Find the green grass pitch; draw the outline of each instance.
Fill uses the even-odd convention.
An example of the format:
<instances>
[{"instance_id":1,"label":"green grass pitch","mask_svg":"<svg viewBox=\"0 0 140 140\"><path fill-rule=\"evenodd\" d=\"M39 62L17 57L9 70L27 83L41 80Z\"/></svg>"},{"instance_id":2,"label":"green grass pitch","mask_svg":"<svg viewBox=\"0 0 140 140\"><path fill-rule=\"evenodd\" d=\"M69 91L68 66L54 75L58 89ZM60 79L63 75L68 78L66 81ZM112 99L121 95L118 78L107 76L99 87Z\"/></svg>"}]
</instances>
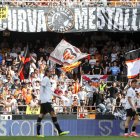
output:
<instances>
[{"instance_id":1,"label":"green grass pitch","mask_svg":"<svg viewBox=\"0 0 140 140\"><path fill-rule=\"evenodd\" d=\"M42 138L34 137L17 136L16 137L10 136L11 137L0 136L0 140L136 140L140 139L140 137L138 138L130 137L126 138L122 136L105 136L107 137L103 136L65 136L61 137L57 136L51 136Z\"/></svg>"}]
</instances>

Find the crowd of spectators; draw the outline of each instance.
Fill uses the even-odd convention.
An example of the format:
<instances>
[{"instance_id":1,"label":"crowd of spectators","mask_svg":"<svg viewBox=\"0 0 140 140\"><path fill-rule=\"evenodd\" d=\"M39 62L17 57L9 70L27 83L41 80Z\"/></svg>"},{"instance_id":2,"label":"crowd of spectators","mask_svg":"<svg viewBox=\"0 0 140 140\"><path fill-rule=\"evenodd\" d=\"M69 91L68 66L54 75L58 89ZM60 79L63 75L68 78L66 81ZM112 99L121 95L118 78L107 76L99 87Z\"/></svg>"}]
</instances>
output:
<instances>
[{"instance_id":1,"label":"crowd of spectators","mask_svg":"<svg viewBox=\"0 0 140 140\"><path fill-rule=\"evenodd\" d=\"M91 55L82 60L82 64L71 72L65 73L61 70L61 66L53 62L49 61L49 55L60 41L59 37L52 41L51 42L51 37L46 39L46 41L37 40L36 42L28 42L29 47L30 49L30 67L29 78L22 81L19 79L18 72L18 67L25 48L27 44L27 42L24 42L17 40L10 44L5 37L0 43L0 109L1 113L6 114L26 114L26 104L33 108L38 107L38 103L40 90L40 83L43 77L44 70L47 68L51 71L52 74L50 78L52 85L52 91L63 98L59 99L53 97L53 102L54 108L57 113L76 113L80 110L87 112L91 112L96 109L97 112L104 114L108 112L109 113L113 114L117 112L116 106L122 109L125 105L125 95L126 91L125 89L126 83L120 80L123 76L126 77L127 72L127 68L125 64L124 52L135 49L139 47L139 44L131 40L128 40L125 36L118 41L113 40L104 33L100 38L98 35L94 36L92 35L88 36L84 36L78 44L76 40L73 43L72 37L64 39L80 48L82 52L86 52ZM81 74L100 75L111 75L110 79L111 83L109 85L106 81L100 80L98 86L93 86L93 81L87 81L83 83L81 81ZM97 106L95 108L91 106ZM75 39L77 38L75 34Z\"/></svg>"},{"instance_id":2,"label":"crowd of spectators","mask_svg":"<svg viewBox=\"0 0 140 140\"><path fill-rule=\"evenodd\" d=\"M2 3L3 4L8 4L9 6L24 7L40 7L51 6L49 7L62 6L72 7L83 6L123 6L134 7L139 5L139 3L135 0L21 0L23 1L17 0L3 0Z\"/></svg>"}]
</instances>

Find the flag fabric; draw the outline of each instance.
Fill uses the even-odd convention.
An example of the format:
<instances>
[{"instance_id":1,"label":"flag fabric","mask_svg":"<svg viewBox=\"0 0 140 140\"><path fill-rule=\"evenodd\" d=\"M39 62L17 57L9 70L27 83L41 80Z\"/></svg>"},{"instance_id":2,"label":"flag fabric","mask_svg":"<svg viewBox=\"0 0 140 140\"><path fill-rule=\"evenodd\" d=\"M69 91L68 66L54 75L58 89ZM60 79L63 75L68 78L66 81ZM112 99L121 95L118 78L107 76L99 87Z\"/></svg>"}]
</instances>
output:
<instances>
[{"instance_id":1,"label":"flag fabric","mask_svg":"<svg viewBox=\"0 0 140 140\"><path fill-rule=\"evenodd\" d=\"M57 45L55 49L50 55L49 59L52 61L61 65L67 65L72 64L85 57L89 55L85 53L83 53L76 47L72 45L64 40L60 40L62 41Z\"/></svg>"},{"instance_id":2,"label":"flag fabric","mask_svg":"<svg viewBox=\"0 0 140 140\"><path fill-rule=\"evenodd\" d=\"M24 53L22 57L21 58L20 65L19 63L18 73L21 81L22 80L30 78L29 77L30 63L30 57L29 50L28 46L24 49Z\"/></svg>"},{"instance_id":3,"label":"flag fabric","mask_svg":"<svg viewBox=\"0 0 140 140\"><path fill-rule=\"evenodd\" d=\"M92 81L92 85L96 87L99 87L100 83L101 80L106 81L107 81L108 77L108 75L82 75L81 78L82 84L88 82L88 81Z\"/></svg>"},{"instance_id":4,"label":"flag fabric","mask_svg":"<svg viewBox=\"0 0 140 140\"><path fill-rule=\"evenodd\" d=\"M61 68L64 72L71 72L74 68L78 67L81 63L82 62L75 62L75 63L68 65L65 66Z\"/></svg>"},{"instance_id":5,"label":"flag fabric","mask_svg":"<svg viewBox=\"0 0 140 140\"><path fill-rule=\"evenodd\" d=\"M126 53L125 56L127 68L127 77L131 79L132 78L134 78L138 76L140 72L140 47L139 49L133 50Z\"/></svg>"}]
</instances>

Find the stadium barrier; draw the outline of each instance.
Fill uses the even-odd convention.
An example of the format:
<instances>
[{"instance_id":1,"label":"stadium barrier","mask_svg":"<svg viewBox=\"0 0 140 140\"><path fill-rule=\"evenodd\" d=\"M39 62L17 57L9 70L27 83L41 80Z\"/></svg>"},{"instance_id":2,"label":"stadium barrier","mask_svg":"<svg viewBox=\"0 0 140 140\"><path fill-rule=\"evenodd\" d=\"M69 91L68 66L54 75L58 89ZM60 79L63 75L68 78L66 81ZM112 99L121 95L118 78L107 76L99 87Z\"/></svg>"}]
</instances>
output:
<instances>
[{"instance_id":1,"label":"stadium barrier","mask_svg":"<svg viewBox=\"0 0 140 140\"><path fill-rule=\"evenodd\" d=\"M122 135L124 132L124 121L116 120L75 120L68 119L66 120L62 119L64 120L59 120L60 125L63 131L64 130L69 130L70 132L70 136L105 136ZM16 121L10 120L6 120L8 121L1 120L0 123L0 136L35 136L36 134L36 120L14 120ZM42 126L41 133L46 136L53 136L58 135L58 134L51 120L45 120L42 122ZM140 132L140 121L137 128L137 132Z\"/></svg>"},{"instance_id":2,"label":"stadium barrier","mask_svg":"<svg viewBox=\"0 0 140 140\"><path fill-rule=\"evenodd\" d=\"M84 106L77 105L79 106L75 106L76 110L75 112L73 106L53 106L54 109L57 114L75 114L79 115L80 113L89 114L95 114L102 113L98 111L98 108L100 107L96 106L92 106L82 105ZM30 105L20 105L16 106L17 108L21 107L20 108L22 107L26 109L21 111L19 110L18 112L14 111L13 113L12 108L12 106L7 107L9 108L9 111L3 110L4 106L1 106L0 104L0 107L2 107L0 111L0 114L7 115L17 114L22 115L24 114L29 115L38 115L40 113L40 109L39 105L38 107L30 107ZM59 112L56 111L55 108L63 108L63 111ZM120 106L115 106L115 108L123 108ZM67 111L65 113L65 110L69 110Z\"/></svg>"}]
</instances>

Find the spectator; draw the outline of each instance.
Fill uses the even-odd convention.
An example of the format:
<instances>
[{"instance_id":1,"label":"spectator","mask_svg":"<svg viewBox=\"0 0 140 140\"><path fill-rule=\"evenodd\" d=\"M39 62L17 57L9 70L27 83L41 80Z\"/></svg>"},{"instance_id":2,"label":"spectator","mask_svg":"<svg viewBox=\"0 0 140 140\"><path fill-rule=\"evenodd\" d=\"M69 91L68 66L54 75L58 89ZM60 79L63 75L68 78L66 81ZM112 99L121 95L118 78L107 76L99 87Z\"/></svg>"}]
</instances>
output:
<instances>
[{"instance_id":1,"label":"spectator","mask_svg":"<svg viewBox=\"0 0 140 140\"><path fill-rule=\"evenodd\" d=\"M88 59L85 59L85 62L82 64L81 69L81 73L84 74L90 74L91 72L91 67L89 63Z\"/></svg>"},{"instance_id":2,"label":"spectator","mask_svg":"<svg viewBox=\"0 0 140 140\"><path fill-rule=\"evenodd\" d=\"M102 73L102 67L100 66L98 61L97 61L92 71L93 76L94 74L97 75L101 75Z\"/></svg>"},{"instance_id":3,"label":"spectator","mask_svg":"<svg viewBox=\"0 0 140 140\"><path fill-rule=\"evenodd\" d=\"M26 106L24 105L26 105L24 97L21 95L23 94L19 94L17 99L18 109L20 114L21 112L21 114L25 113L26 109Z\"/></svg>"},{"instance_id":4,"label":"spectator","mask_svg":"<svg viewBox=\"0 0 140 140\"><path fill-rule=\"evenodd\" d=\"M118 85L114 82L110 88L108 90L108 95L110 99L112 106L112 115L114 112L116 103L117 93L118 95L118 90L116 86Z\"/></svg>"},{"instance_id":5,"label":"spectator","mask_svg":"<svg viewBox=\"0 0 140 140\"><path fill-rule=\"evenodd\" d=\"M92 55L90 61L89 59L89 64L90 64L92 69L93 69L96 63L96 58L95 60L94 55Z\"/></svg>"},{"instance_id":6,"label":"spectator","mask_svg":"<svg viewBox=\"0 0 140 140\"><path fill-rule=\"evenodd\" d=\"M85 106L87 98L87 96L86 92L85 92L83 87L80 87L80 91L76 94L78 94L78 96L80 104L80 106Z\"/></svg>"},{"instance_id":7,"label":"spectator","mask_svg":"<svg viewBox=\"0 0 140 140\"><path fill-rule=\"evenodd\" d=\"M85 89L87 93L87 102L88 106L90 106L90 113L92 111L92 107L91 106L93 106L93 94L96 90L96 88L92 86L92 81L89 81L87 85L86 84Z\"/></svg>"},{"instance_id":8,"label":"spectator","mask_svg":"<svg viewBox=\"0 0 140 140\"><path fill-rule=\"evenodd\" d=\"M75 97L72 104L72 109L74 114L77 113L78 101L76 97Z\"/></svg>"},{"instance_id":9,"label":"spectator","mask_svg":"<svg viewBox=\"0 0 140 140\"><path fill-rule=\"evenodd\" d=\"M97 48L93 46L95 45L92 44L89 49L89 54L94 55L95 55L95 54L97 50Z\"/></svg>"},{"instance_id":10,"label":"spectator","mask_svg":"<svg viewBox=\"0 0 140 140\"><path fill-rule=\"evenodd\" d=\"M94 94L95 94L96 102L96 106L99 110L97 111L99 111L103 114L105 114L106 110L106 108L104 104L104 95L101 93L100 93L98 89L97 89Z\"/></svg>"},{"instance_id":11,"label":"spectator","mask_svg":"<svg viewBox=\"0 0 140 140\"><path fill-rule=\"evenodd\" d=\"M118 55L115 49L114 48L111 54L111 62L113 62L117 60L118 59Z\"/></svg>"},{"instance_id":12,"label":"spectator","mask_svg":"<svg viewBox=\"0 0 140 140\"><path fill-rule=\"evenodd\" d=\"M113 62L113 66L111 67L110 67L109 71L111 72L112 76L113 79L111 80L119 80L119 76L118 78L120 72L120 68L117 66L117 62Z\"/></svg>"},{"instance_id":13,"label":"spectator","mask_svg":"<svg viewBox=\"0 0 140 140\"><path fill-rule=\"evenodd\" d=\"M32 98L29 104L31 108L35 108L38 107L38 100L36 96L32 94Z\"/></svg>"},{"instance_id":14,"label":"spectator","mask_svg":"<svg viewBox=\"0 0 140 140\"><path fill-rule=\"evenodd\" d=\"M103 72L104 74L108 74L110 63L107 56L105 55L103 58L102 62L101 62L103 65Z\"/></svg>"},{"instance_id":15,"label":"spectator","mask_svg":"<svg viewBox=\"0 0 140 140\"><path fill-rule=\"evenodd\" d=\"M27 105L30 104L30 103L32 99L31 90L29 89L27 89L27 95L25 97L25 101Z\"/></svg>"}]
</instances>

